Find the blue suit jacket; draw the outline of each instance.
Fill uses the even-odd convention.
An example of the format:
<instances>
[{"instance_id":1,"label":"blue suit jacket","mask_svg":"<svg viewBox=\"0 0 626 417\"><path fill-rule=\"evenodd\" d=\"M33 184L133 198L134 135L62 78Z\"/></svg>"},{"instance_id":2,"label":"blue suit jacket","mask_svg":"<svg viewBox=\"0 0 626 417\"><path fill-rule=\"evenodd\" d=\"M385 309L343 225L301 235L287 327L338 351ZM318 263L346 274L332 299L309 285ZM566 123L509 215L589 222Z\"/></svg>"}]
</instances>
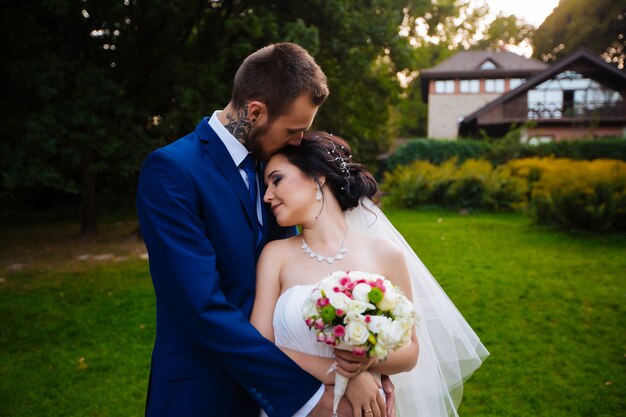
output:
<instances>
[{"instance_id":1,"label":"blue suit jacket","mask_svg":"<svg viewBox=\"0 0 626 417\"><path fill-rule=\"evenodd\" d=\"M262 337L249 322L255 291L255 265L261 248L255 248L258 231L255 224L256 214L243 179L223 144L204 118L194 132L152 153L145 161L139 178L137 203L140 226L149 254L150 269L156 295L157 325L146 411L147 416L177 416L258 417L259 405L271 416L288 417L298 410L320 388L320 383L301 369L269 341ZM264 206L264 238L269 240L290 235L294 230L280 228Z\"/></svg>"}]
</instances>

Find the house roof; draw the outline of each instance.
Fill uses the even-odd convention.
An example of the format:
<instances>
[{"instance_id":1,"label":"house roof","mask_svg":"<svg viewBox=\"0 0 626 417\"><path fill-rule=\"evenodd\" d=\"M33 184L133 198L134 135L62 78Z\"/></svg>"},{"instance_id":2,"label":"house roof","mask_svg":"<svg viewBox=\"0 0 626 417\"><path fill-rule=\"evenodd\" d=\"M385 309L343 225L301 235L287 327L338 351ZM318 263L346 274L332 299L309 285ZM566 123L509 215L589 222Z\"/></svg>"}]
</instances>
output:
<instances>
[{"instance_id":1,"label":"house roof","mask_svg":"<svg viewBox=\"0 0 626 417\"><path fill-rule=\"evenodd\" d=\"M497 98L483 107L468 115L461 121L461 125L468 125L476 121L480 116L485 114L493 109L533 88L547 80L552 78L573 65L577 65L577 71L592 78L600 79L602 84L610 87L618 91L624 91L626 88L626 72L619 70L614 66L605 62L589 50L585 48L580 48L573 53L551 65L548 69L536 75L525 83Z\"/></svg>"},{"instance_id":2,"label":"house roof","mask_svg":"<svg viewBox=\"0 0 626 417\"><path fill-rule=\"evenodd\" d=\"M450 57L432 68L420 71L421 84L422 90L422 98L424 102L428 102L428 83L430 79L439 79L462 78L466 79L477 78L493 78L516 77L525 78L542 71L550 66L543 62L533 58L526 58L511 52L487 51L461 51ZM480 66L489 61L493 64L490 69L484 69Z\"/></svg>"},{"instance_id":3,"label":"house roof","mask_svg":"<svg viewBox=\"0 0 626 417\"><path fill-rule=\"evenodd\" d=\"M518 70L529 72L543 71L549 65L534 58L526 58L511 52L488 51L461 51L450 57L432 68L421 71L420 76L428 78L439 78L439 76L446 76L450 74L463 75L469 72L478 72L482 74L496 74ZM487 61L491 61L496 67L492 69L481 69L481 65Z\"/></svg>"}]
</instances>

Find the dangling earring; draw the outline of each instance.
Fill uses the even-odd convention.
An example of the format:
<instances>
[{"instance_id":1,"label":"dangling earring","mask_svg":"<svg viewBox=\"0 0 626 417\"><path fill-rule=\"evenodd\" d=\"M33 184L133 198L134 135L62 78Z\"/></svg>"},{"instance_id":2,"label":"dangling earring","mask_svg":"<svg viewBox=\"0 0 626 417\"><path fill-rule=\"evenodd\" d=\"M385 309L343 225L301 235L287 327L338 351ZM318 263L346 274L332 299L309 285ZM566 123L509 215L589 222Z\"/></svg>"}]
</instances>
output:
<instances>
[{"instance_id":1,"label":"dangling earring","mask_svg":"<svg viewBox=\"0 0 626 417\"><path fill-rule=\"evenodd\" d=\"M321 190L319 184L316 184L317 190L315 199L318 201L322 200L322 195Z\"/></svg>"}]
</instances>

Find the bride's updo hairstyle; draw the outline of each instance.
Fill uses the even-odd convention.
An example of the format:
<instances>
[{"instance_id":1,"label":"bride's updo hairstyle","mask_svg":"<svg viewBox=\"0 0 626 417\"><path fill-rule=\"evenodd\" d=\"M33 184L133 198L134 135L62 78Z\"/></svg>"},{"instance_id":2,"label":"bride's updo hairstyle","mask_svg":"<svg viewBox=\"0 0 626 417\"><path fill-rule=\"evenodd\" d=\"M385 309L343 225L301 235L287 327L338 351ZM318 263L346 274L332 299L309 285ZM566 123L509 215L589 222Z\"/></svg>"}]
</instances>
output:
<instances>
[{"instance_id":1,"label":"bride's updo hairstyle","mask_svg":"<svg viewBox=\"0 0 626 417\"><path fill-rule=\"evenodd\" d=\"M364 165L353 162L350 149L346 141L339 137L325 132L311 132L305 134L299 146L289 145L282 148L275 153L284 155L290 163L297 167L306 175L312 178L319 184L318 178L323 176L326 180L326 184L332 192L343 211L356 207L362 198L370 198L377 204L380 193L377 182Z\"/></svg>"}]
</instances>

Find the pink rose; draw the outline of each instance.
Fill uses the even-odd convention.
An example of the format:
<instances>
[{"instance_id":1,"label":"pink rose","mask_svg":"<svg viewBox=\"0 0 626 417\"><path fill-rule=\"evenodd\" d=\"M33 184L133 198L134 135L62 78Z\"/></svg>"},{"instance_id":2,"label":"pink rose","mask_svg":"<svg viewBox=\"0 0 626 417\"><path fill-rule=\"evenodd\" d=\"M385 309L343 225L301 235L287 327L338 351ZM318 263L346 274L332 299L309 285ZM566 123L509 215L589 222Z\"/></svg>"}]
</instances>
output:
<instances>
[{"instance_id":1,"label":"pink rose","mask_svg":"<svg viewBox=\"0 0 626 417\"><path fill-rule=\"evenodd\" d=\"M347 284L351 282L351 279L349 277L345 276L346 277L341 278L339 282L340 284L341 285L345 287Z\"/></svg>"},{"instance_id":2,"label":"pink rose","mask_svg":"<svg viewBox=\"0 0 626 417\"><path fill-rule=\"evenodd\" d=\"M371 322L371 318L370 315L366 315L365 318L365 323L369 323Z\"/></svg>"},{"instance_id":3,"label":"pink rose","mask_svg":"<svg viewBox=\"0 0 626 417\"><path fill-rule=\"evenodd\" d=\"M325 337L324 333L320 332L317 335L317 341L320 342L324 342L326 341L326 337Z\"/></svg>"},{"instance_id":4,"label":"pink rose","mask_svg":"<svg viewBox=\"0 0 626 417\"><path fill-rule=\"evenodd\" d=\"M324 323L322 318L318 318L315 322L315 327L321 330L322 329L324 328Z\"/></svg>"},{"instance_id":5,"label":"pink rose","mask_svg":"<svg viewBox=\"0 0 626 417\"><path fill-rule=\"evenodd\" d=\"M336 314L337 316L341 316L345 315L345 311L341 309L336 309Z\"/></svg>"},{"instance_id":6,"label":"pink rose","mask_svg":"<svg viewBox=\"0 0 626 417\"><path fill-rule=\"evenodd\" d=\"M345 327L341 325L337 325L333 330L333 332L336 337L341 337L345 335Z\"/></svg>"},{"instance_id":7,"label":"pink rose","mask_svg":"<svg viewBox=\"0 0 626 417\"><path fill-rule=\"evenodd\" d=\"M334 335L328 335L326 338L326 344L334 346L336 344L335 337Z\"/></svg>"},{"instance_id":8,"label":"pink rose","mask_svg":"<svg viewBox=\"0 0 626 417\"><path fill-rule=\"evenodd\" d=\"M309 328L310 327L313 325L314 321L314 319L310 317L309 317L305 319L306 324Z\"/></svg>"},{"instance_id":9,"label":"pink rose","mask_svg":"<svg viewBox=\"0 0 626 417\"><path fill-rule=\"evenodd\" d=\"M365 352L366 353L364 349L359 347L357 347L353 349L352 353L357 356L365 356Z\"/></svg>"},{"instance_id":10,"label":"pink rose","mask_svg":"<svg viewBox=\"0 0 626 417\"><path fill-rule=\"evenodd\" d=\"M324 297L317 299L317 306L319 307L323 307L329 304L329 299L325 297Z\"/></svg>"}]
</instances>

